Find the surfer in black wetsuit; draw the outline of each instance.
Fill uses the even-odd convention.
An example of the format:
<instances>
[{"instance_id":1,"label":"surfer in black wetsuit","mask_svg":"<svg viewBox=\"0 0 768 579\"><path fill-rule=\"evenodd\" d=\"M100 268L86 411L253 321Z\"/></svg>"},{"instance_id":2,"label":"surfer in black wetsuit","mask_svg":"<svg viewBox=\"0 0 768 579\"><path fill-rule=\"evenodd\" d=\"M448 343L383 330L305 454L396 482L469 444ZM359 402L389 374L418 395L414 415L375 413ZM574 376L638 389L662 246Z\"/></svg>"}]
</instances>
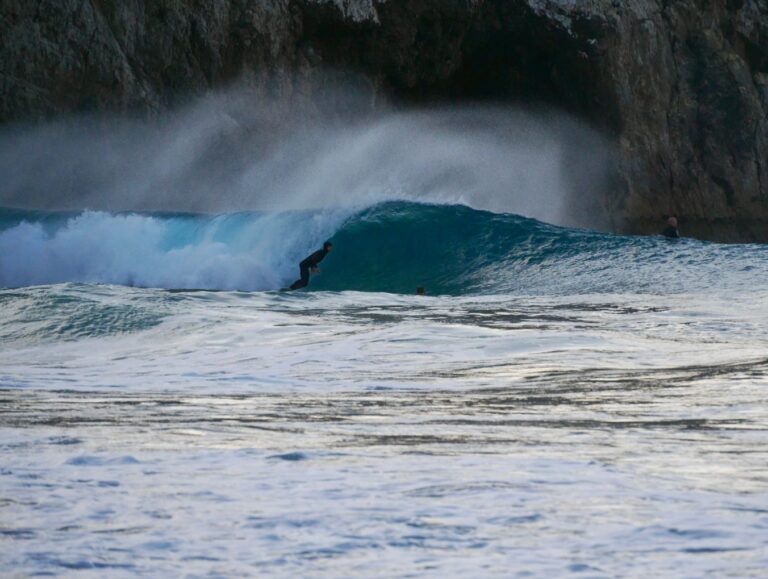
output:
<instances>
[{"instance_id":1,"label":"surfer in black wetsuit","mask_svg":"<svg viewBox=\"0 0 768 579\"><path fill-rule=\"evenodd\" d=\"M302 261L299 264L301 277L290 286L289 290L296 290L307 286L309 282L310 272L315 273L319 272L318 265L332 249L332 243L327 241L323 244L323 248L313 253Z\"/></svg>"},{"instance_id":2,"label":"surfer in black wetsuit","mask_svg":"<svg viewBox=\"0 0 768 579\"><path fill-rule=\"evenodd\" d=\"M667 220L668 226L663 230L662 235L667 238L679 238L678 222L676 217L672 216Z\"/></svg>"}]
</instances>

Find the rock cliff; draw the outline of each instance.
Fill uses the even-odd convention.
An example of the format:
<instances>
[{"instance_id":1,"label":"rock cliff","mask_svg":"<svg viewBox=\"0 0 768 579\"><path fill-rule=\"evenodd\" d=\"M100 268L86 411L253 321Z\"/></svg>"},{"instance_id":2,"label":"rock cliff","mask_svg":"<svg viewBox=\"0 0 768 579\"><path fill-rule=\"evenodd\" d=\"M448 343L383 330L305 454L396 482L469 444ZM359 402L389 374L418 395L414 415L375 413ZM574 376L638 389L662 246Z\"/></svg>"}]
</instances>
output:
<instances>
[{"instance_id":1,"label":"rock cliff","mask_svg":"<svg viewBox=\"0 0 768 579\"><path fill-rule=\"evenodd\" d=\"M384 94L404 104L441 101L482 100L547 104L571 112L610 135L618 147L620 180L602 203L616 230L641 233L657 231L665 214L679 214L685 234L730 241L768 241L768 4L763 0L55 0L2 0L0 7L0 121L41 119L72 111L141 109L158 112L186 97L244 78L255 90L286 97L321 90L312 73L327 69L346 71L367 83L373 94Z\"/></svg>"}]
</instances>

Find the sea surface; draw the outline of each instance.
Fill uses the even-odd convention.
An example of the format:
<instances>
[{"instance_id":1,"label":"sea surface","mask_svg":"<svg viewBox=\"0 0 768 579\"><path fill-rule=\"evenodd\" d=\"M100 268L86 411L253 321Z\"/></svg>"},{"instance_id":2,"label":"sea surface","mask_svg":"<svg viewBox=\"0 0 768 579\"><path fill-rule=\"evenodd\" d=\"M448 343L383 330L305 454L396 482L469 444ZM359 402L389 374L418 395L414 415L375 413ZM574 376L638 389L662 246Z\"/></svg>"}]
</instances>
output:
<instances>
[{"instance_id":1,"label":"sea surface","mask_svg":"<svg viewBox=\"0 0 768 579\"><path fill-rule=\"evenodd\" d=\"M393 202L338 210L213 215L0 210L0 334L0 576L9 577L48 575L100 577L516 577L766 577L768 561L768 247L624 236L556 227L514 215L478 211L465 206ZM299 275L295 263L327 239L335 244L307 291L279 292Z\"/></svg>"}]
</instances>

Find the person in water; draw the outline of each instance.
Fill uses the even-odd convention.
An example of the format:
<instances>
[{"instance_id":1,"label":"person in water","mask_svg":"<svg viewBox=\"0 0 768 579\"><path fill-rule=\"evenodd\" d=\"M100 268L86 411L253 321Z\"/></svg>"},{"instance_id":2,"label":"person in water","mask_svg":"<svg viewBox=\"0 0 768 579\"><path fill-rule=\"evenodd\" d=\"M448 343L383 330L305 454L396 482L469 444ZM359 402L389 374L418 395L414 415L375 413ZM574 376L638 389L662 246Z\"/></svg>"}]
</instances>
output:
<instances>
[{"instance_id":1,"label":"person in water","mask_svg":"<svg viewBox=\"0 0 768 579\"><path fill-rule=\"evenodd\" d=\"M668 218L667 227L663 230L662 235L668 238L679 238L678 222L676 217L672 216Z\"/></svg>"},{"instance_id":2,"label":"person in water","mask_svg":"<svg viewBox=\"0 0 768 579\"><path fill-rule=\"evenodd\" d=\"M300 262L299 266L300 270L300 279L295 281L289 288L291 290L299 289L307 286L309 282L310 272L314 273L318 273L319 269L318 265L332 249L333 245L330 241L326 241L323 245L323 248L313 253Z\"/></svg>"}]
</instances>

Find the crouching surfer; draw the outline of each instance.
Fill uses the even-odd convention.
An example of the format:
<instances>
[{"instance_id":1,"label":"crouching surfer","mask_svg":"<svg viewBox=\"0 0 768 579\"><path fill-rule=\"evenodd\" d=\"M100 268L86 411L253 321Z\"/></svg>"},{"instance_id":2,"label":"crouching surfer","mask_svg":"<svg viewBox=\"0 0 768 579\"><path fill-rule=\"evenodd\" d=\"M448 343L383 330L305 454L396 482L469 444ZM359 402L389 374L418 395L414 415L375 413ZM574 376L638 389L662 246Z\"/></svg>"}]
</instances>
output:
<instances>
[{"instance_id":1,"label":"crouching surfer","mask_svg":"<svg viewBox=\"0 0 768 579\"><path fill-rule=\"evenodd\" d=\"M300 270L300 279L296 280L289 288L291 290L296 290L307 286L309 282L310 272L315 273L319 272L318 265L332 249L333 245L330 241L326 241L323 245L323 248L313 253L300 262L299 266Z\"/></svg>"}]
</instances>

